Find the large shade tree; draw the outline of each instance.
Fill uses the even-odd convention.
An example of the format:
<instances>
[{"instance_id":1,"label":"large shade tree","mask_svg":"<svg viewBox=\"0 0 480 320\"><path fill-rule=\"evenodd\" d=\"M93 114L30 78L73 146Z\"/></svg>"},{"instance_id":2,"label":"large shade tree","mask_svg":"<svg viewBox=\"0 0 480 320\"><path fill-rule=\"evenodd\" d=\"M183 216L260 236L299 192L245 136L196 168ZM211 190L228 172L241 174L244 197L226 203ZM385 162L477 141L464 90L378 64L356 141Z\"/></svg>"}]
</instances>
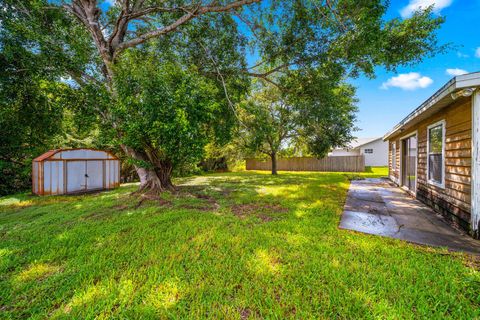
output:
<instances>
[{"instance_id":1,"label":"large shade tree","mask_svg":"<svg viewBox=\"0 0 480 320\"><path fill-rule=\"evenodd\" d=\"M224 130L231 126L228 122L232 120L222 91L213 80L202 76L195 67L185 68L173 59L166 59L155 54L133 50L123 55L121 62L115 66L116 77L114 83L116 89L118 101L110 110L118 125L113 131L120 130L122 134L118 139L121 145L125 145L135 150L143 150L142 158L136 157L132 159L134 165L153 169L160 180L152 179L151 183L163 183L160 185L150 185L155 188L174 188L170 179L173 169L196 162L203 156L204 147L211 141L228 141L230 130ZM164 63L157 63L160 58Z\"/></svg>"},{"instance_id":2,"label":"large shade tree","mask_svg":"<svg viewBox=\"0 0 480 320\"><path fill-rule=\"evenodd\" d=\"M40 31L42 35L34 42L32 52L46 49L56 52L68 52L67 56L77 56L81 58L62 65L66 75L70 76L82 90L86 88L100 97L99 102L90 106L105 125L112 128L120 147L134 163L143 188L159 190L171 187L170 174L175 157L171 152L161 148L151 139L130 139L130 126L117 111L125 104L125 91L120 87L128 73L123 65L127 52L137 50L141 53L146 47L155 46L155 51L173 54L178 60L177 68L214 80L223 95L218 102L226 104L231 112L224 117L228 118L235 114L235 105L244 88L245 76L254 77L277 86L282 91L300 87L312 79L316 80L319 69L326 78L330 73L354 76L363 73L373 77L375 66L383 66L390 70L401 64L415 63L444 48L437 44L435 32L444 20L432 15L430 10L421 11L406 20L395 19L387 21L383 18L389 2L378 0L339 0L335 1L313 0L278 1L246 0L205 1L201 0L117 0L111 5L92 0L51 1L33 0L26 1L4 0L3 12L14 12L9 19L25 23L48 10L58 11L81 30L72 38L65 37L65 30L53 24ZM247 66L245 59L247 48L261 57L255 66ZM317 135L325 134L325 130L318 126L310 132ZM144 63L140 58L134 61L134 66ZM155 63L164 64L165 60L159 59ZM129 92L129 96L134 97L136 93ZM181 140L179 147L187 141ZM190 139L186 134L183 139Z\"/></svg>"}]
</instances>

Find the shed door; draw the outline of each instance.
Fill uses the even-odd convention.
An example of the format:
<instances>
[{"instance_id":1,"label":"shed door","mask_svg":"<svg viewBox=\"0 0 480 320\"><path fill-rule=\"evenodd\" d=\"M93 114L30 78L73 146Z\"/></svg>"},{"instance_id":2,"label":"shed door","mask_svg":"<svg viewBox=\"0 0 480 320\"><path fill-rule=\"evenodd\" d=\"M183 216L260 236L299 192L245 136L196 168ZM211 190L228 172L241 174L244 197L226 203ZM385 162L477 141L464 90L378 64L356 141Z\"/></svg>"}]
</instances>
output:
<instances>
[{"instance_id":1,"label":"shed door","mask_svg":"<svg viewBox=\"0 0 480 320\"><path fill-rule=\"evenodd\" d=\"M87 168L87 190L102 189L103 187L103 161L91 160L93 161L88 161L86 162Z\"/></svg>"},{"instance_id":2,"label":"shed door","mask_svg":"<svg viewBox=\"0 0 480 320\"><path fill-rule=\"evenodd\" d=\"M86 161L67 161L67 193L73 192L84 191L86 188Z\"/></svg>"}]
</instances>

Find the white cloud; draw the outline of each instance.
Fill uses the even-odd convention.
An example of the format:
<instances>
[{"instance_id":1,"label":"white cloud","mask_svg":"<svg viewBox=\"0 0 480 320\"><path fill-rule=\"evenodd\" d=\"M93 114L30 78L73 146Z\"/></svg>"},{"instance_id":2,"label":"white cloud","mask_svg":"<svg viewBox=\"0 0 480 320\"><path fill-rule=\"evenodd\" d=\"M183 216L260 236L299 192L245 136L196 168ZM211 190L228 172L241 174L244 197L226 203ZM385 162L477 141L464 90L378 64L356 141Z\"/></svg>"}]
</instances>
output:
<instances>
[{"instance_id":1,"label":"white cloud","mask_svg":"<svg viewBox=\"0 0 480 320\"><path fill-rule=\"evenodd\" d=\"M467 54L465 54L461 52L457 52L457 57L462 58L469 58L469 55Z\"/></svg>"},{"instance_id":2,"label":"white cloud","mask_svg":"<svg viewBox=\"0 0 480 320\"><path fill-rule=\"evenodd\" d=\"M451 5L451 4L453 0L410 0L408 5L402 9L401 9L400 13L403 18L407 18L411 16L415 11L419 10L423 10L433 5L433 11L438 14L443 9Z\"/></svg>"},{"instance_id":3,"label":"white cloud","mask_svg":"<svg viewBox=\"0 0 480 320\"><path fill-rule=\"evenodd\" d=\"M432 79L426 76L421 76L421 74L416 72L409 72L411 73L401 74L395 77L392 77L382 84L381 89L387 90L390 87L396 87L400 88L404 90L414 90L420 88L425 88L429 86L433 83Z\"/></svg>"},{"instance_id":4,"label":"white cloud","mask_svg":"<svg viewBox=\"0 0 480 320\"><path fill-rule=\"evenodd\" d=\"M446 74L450 76L457 76L461 75L469 73L468 72L468 71L461 69L457 68L453 68L451 69L446 69Z\"/></svg>"},{"instance_id":5,"label":"white cloud","mask_svg":"<svg viewBox=\"0 0 480 320\"><path fill-rule=\"evenodd\" d=\"M480 58L480 47L478 47L475 51L475 57Z\"/></svg>"}]
</instances>

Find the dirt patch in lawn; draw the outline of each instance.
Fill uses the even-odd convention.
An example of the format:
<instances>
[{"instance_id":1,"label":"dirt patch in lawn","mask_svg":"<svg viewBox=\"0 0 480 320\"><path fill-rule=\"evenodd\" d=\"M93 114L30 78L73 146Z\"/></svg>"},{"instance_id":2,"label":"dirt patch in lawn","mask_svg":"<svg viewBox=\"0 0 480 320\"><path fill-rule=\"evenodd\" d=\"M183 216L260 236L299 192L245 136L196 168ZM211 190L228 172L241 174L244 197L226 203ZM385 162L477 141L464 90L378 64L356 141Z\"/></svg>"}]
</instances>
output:
<instances>
[{"instance_id":1,"label":"dirt patch in lawn","mask_svg":"<svg viewBox=\"0 0 480 320\"><path fill-rule=\"evenodd\" d=\"M161 198L159 195L151 193L146 193L141 195L140 199L136 205L135 204L134 209L137 209L143 205L149 203L155 203L161 207L172 207L172 201L165 199Z\"/></svg>"},{"instance_id":2,"label":"dirt patch in lawn","mask_svg":"<svg viewBox=\"0 0 480 320\"><path fill-rule=\"evenodd\" d=\"M116 210L123 211L130 208L132 206L125 204L119 204L112 206L112 209Z\"/></svg>"},{"instance_id":3,"label":"dirt patch in lawn","mask_svg":"<svg viewBox=\"0 0 480 320\"><path fill-rule=\"evenodd\" d=\"M480 271L480 256L472 255L465 255L465 256L463 260L464 265L477 271Z\"/></svg>"},{"instance_id":4,"label":"dirt patch in lawn","mask_svg":"<svg viewBox=\"0 0 480 320\"><path fill-rule=\"evenodd\" d=\"M259 214L261 215L257 215L259 219L260 218L262 221L263 222L269 222L273 220L273 217L263 214Z\"/></svg>"},{"instance_id":5,"label":"dirt patch in lawn","mask_svg":"<svg viewBox=\"0 0 480 320\"><path fill-rule=\"evenodd\" d=\"M215 208L208 205L204 205L200 204L196 205L192 204L183 204L178 207L185 209L203 211L211 211L215 210Z\"/></svg>"},{"instance_id":6,"label":"dirt patch in lawn","mask_svg":"<svg viewBox=\"0 0 480 320\"><path fill-rule=\"evenodd\" d=\"M215 198L206 194L200 193L194 193L189 195L192 196L197 199L201 200L203 202L196 204L184 204L180 206L181 208L197 210L204 211L212 211L217 210L221 207L220 206Z\"/></svg>"},{"instance_id":7,"label":"dirt patch in lawn","mask_svg":"<svg viewBox=\"0 0 480 320\"><path fill-rule=\"evenodd\" d=\"M243 219L249 216L255 216L259 218L263 222L268 222L274 220L273 215L281 213L284 213L288 211L288 209L277 204L239 204L233 205L230 208L233 214L239 218Z\"/></svg>"},{"instance_id":8,"label":"dirt patch in lawn","mask_svg":"<svg viewBox=\"0 0 480 320\"><path fill-rule=\"evenodd\" d=\"M197 210L204 211L211 211L218 210L220 207L215 198L211 196L203 194L193 194L194 198L202 200L202 202L198 204L186 204L180 205L181 208Z\"/></svg>"},{"instance_id":9,"label":"dirt patch in lawn","mask_svg":"<svg viewBox=\"0 0 480 320\"><path fill-rule=\"evenodd\" d=\"M240 319L243 320L248 319L252 313L250 309L246 308L242 309L241 309L239 313L240 313Z\"/></svg>"},{"instance_id":10,"label":"dirt patch in lawn","mask_svg":"<svg viewBox=\"0 0 480 320\"><path fill-rule=\"evenodd\" d=\"M208 187L202 186L179 186L175 193L177 196L202 197L210 197L204 192L212 193L219 196L228 197L234 191L230 188L217 187L213 186Z\"/></svg>"}]
</instances>

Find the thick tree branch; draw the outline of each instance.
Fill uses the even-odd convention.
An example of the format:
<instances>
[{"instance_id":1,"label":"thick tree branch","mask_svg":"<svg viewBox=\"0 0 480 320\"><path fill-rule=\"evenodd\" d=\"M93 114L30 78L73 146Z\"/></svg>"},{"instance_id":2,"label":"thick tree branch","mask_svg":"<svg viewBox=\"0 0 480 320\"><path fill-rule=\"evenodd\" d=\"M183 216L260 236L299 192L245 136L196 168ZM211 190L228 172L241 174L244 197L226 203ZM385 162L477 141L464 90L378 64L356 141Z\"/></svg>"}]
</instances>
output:
<instances>
[{"instance_id":1,"label":"thick tree branch","mask_svg":"<svg viewBox=\"0 0 480 320\"><path fill-rule=\"evenodd\" d=\"M100 10L97 6L97 0L73 0L70 6L67 4L63 6L66 10L72 14L80 20L91 34L97 48L105 66L105 75L109 80L112 77L110 65L112 61L113 54L112 56L111 48L108 44L103 34L101 25L99 21L100 19Z\"/></svg>"},{"instance_id":2,"label":"thick tree branch","mask_svg":"<svg viewBox=\"0 0 480 320\"><path fill-rule=\"evenodd\" d=\"M273 85L283 92L286 92L287 90L287 89L269 78L268 75L265 75L261 73L258 73L246 72L247 75L260 79L269 83Z\"/></svg>"},{"instance_id":3,"label":"thick tree branch","mask_svg":"<svg viewBox=\"0 0 480 320\"><path fill-rule=\"evenodd\" d=\"M224 77L220 71L214 58L207 49L202 43L198 43L204 50L207 56L210 58L220 80L221 81L225 96L229 105L232 110L233 113L241 125L245 126L245 125L239 117L236 110L234 105L231 100L228 92Z\"/></svg>"},{"instance_id":4,"label":"thick tree branch","mask_svg":"<svg viewBox=\"0 0 480 320\"><path fill-rule=\"evenodd\" d=\"M280 65L265 72L260 73L250 72L249 71L249 75L261 78L270 76L270 75L279 71L283 69L285 69L291 66L297 64L294 62L290 62L292 63L287 63Z\"/></svg>"},{"instance_id":5,"label":"thick tree branch","mask_svg":"<svg viewBox=\"0 0 480 320\"><path fill-rule=\"evenodd\" d=\"M241 7L249 4L261 2L263 0L238 0L226 5L215 5L201 6L195 7L193 11L189 11L184 15L171 24L162 28L148 32L138 37L120 44L115 49L115 54L117 54L125 49L139 45L152 38L158 37L165 34L175 31L179 27L184 24L196 17L202 15L209 13L217 13L226 12L237 9Z\"/></svg>"},{"instance_id":6,"label":"thick tree branch","mask_svg":"<svg viewBox=\"0 0 480 320\"><path fill-rule=\"evenodd\" d=\"M101 84L98 80L90 75L77 71L69 70L68 73L72 78L72 79L76 81L79 85L84 86L89 82L90 82L94 83L98 85Z\"/></svg>"}]
</instances>

